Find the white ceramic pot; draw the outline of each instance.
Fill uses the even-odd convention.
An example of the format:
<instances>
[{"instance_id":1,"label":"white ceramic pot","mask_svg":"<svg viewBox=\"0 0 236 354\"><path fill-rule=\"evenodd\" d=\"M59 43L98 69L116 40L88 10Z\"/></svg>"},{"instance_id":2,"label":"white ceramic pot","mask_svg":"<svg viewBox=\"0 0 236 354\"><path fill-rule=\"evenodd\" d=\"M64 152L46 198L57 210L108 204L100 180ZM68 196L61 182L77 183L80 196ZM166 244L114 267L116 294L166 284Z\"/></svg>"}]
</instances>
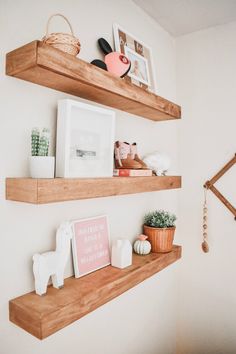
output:
<instances>
[{"instance_id":1,"label":"white ceramic pot","mask_svg":"<svg viewBox=\"0 0 236 354\"><path fill-rule=\"evenodd\" d=\"M130 266L132 263L132 246L129 240L125 239L119 239L114 242L112 246L111 265L118 268L124 268Z\"/></svg>"},{"instance_id":2,"label":"white ceramic pot","mask_svg":"<svg viewBox=\"0 0 236 354\"><path fill-rule=\"evenodd\" d=\"M55 168L55 157L49 156L31 156L30 159L29 163L30 171L30 176L33 178L54 178Z\"/></svg>"}]
</instances>

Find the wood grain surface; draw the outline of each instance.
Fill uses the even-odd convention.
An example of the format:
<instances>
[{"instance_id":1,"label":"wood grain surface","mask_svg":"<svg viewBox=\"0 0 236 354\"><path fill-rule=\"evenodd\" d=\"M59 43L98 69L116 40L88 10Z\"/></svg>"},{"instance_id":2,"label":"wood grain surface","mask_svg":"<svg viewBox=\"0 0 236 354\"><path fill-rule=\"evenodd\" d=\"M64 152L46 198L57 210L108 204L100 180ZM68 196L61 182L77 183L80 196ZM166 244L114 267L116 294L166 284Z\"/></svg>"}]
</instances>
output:
<instances>
[{"instance_id":1,"label":"wood grain surface","mask_svg":"<svg viewBox=\"0 0 236 354\"><path fill-rule=\"evenodd\" d=\"M122 177L100 178L81 178L77 179L73 178L37 179L27 178L6 178L6 199L8 200L40 204L65 201L103 197L154 191L179 188L181 187L181 176L153 176L151 177Z\"/></svg>"},{"instance_id":2,"label":"wood grain surface","mask_svg":"<svg viewBox=\"0 0 236 354\"><path fill-rule=\"evenodd\" d=\"M80 59L54 48L39 41L34 41L7 54L6 61L6 74L12 76L44 86L60 91L77 96L108 106L156 121L181 118L181 107L161 97L149 92L145 91L140 88L117 77L116 76Z\"/></svg>"},{"instance_id":3,"label":"wood grain surface","mask_svg":"<svg viewBox=\"0 0 236 354\"><path fill-rule=\"evenodd\" d=\"M181 258L181 246L174 246L171 252L163 254L152 253L145 256L133 254L133 265L124 269L120 269L109 266L78 279L73 277L66 279L64 288L59 290L49 286L47 294L41 297L33 292L24 295L10 301L9 305L10 315L10 320L14 323L39 339L43 339L77 320L83 316L123 293Z\"/></svg>"}]
</instances>

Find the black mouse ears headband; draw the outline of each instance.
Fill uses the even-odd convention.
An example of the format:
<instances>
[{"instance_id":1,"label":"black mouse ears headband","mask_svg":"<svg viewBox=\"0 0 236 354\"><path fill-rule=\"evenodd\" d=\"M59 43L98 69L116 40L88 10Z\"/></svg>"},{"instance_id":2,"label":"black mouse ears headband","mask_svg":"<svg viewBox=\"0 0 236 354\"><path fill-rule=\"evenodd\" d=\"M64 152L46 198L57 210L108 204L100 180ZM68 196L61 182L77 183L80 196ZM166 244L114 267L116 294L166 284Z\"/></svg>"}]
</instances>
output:
<instances>
[{"instance_id":1,"label":"black mouse ears headband","mask_svg":"<svg viewBox=\"0 0 236 354\"><path fill-rule=\"evenodd\" d=\"M98 41L98 43L101 49L105 55L109 54L109 53L113 52L113 51L109 43L103 38L99 38Z\"/></svg>"}]
</instances>

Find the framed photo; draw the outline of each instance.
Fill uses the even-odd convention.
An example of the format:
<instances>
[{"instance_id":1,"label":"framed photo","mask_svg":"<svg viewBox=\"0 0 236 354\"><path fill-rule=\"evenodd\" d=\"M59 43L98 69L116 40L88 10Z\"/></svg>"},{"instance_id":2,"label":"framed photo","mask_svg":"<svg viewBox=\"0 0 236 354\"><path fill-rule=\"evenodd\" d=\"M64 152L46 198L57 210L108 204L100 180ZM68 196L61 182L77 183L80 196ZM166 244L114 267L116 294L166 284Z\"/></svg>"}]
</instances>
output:
<instances>
[{"instance_id":1,"label":"framed photo","mask_svg":"<svg viewBox=\"0 0 236 354\"><path fill-rule=\"evenodd\" d=\"M124 79L140 87L145 90L148 90L154 93L156 89L155 84L155 76L152 57L152 53L151 49L139 40L125 30L121 28L118 24L113 24L113 29L115 45L115 49L120 52L126 55L130 59L131 63L131 69L128 74Z\"/></svg>"},{"instance_id":2,"label":"framed photo","mask_svg":"<svg viewBox=\"0 0 236 354\"><path fill-rule=\"evenodd\" d=\"M74 221L72 223L72 227L73 233L72 242L73 260L75 273L75 277L77 278L92 272L106 266L110 264L109 230L107 216L103 215L97 217L86 219Z\"/></svg>"},{"instance_id":3,"label":"framed photo","mask_svg":"<svg viewBox=\"0 0 236 354\"><path fill-rule=\"evenodd\" d=\"M130 59L131 63L131 68L129 72L129 76L135 80L147 86L151 86L149 71L148 63L147 59L137 53L131 49L126 46L125 47L125 52L126 56Z\"/></svg>"},{"instance_id":4,"label":"framed photo","mask_svg":"<svg viewBox=\"0 0 236 354\"><path fill-rule=\"evenodd\" d=\"M113 158L114 140L115 118L115 112L111 110L102 108L92 105L68 99L58 100L57 131L56 164L56 177L94 177L111 177L113 174Z\"/></svg>"}]
</instances>

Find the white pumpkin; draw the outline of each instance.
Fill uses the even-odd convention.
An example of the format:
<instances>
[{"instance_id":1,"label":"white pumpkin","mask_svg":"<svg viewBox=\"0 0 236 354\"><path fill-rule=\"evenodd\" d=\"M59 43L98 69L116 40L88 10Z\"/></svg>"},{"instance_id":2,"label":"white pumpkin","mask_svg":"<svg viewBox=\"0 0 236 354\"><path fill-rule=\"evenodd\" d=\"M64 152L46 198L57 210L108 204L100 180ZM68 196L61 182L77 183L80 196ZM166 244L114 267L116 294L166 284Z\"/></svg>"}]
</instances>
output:
<instances>
[{"instance_id":1,"label":"white pumpkin","mask_svg":"<svg viewBox=\"0 0 236 354\"><path fill-rule=\"evenodd\" d=\"M145 235L141 234L135 242L133 248L134 248L134 252L138 254L143 255L149 254L151 250L151 246L150 242L145 239L149 238Z\"/></svg>"}]
</instances>

